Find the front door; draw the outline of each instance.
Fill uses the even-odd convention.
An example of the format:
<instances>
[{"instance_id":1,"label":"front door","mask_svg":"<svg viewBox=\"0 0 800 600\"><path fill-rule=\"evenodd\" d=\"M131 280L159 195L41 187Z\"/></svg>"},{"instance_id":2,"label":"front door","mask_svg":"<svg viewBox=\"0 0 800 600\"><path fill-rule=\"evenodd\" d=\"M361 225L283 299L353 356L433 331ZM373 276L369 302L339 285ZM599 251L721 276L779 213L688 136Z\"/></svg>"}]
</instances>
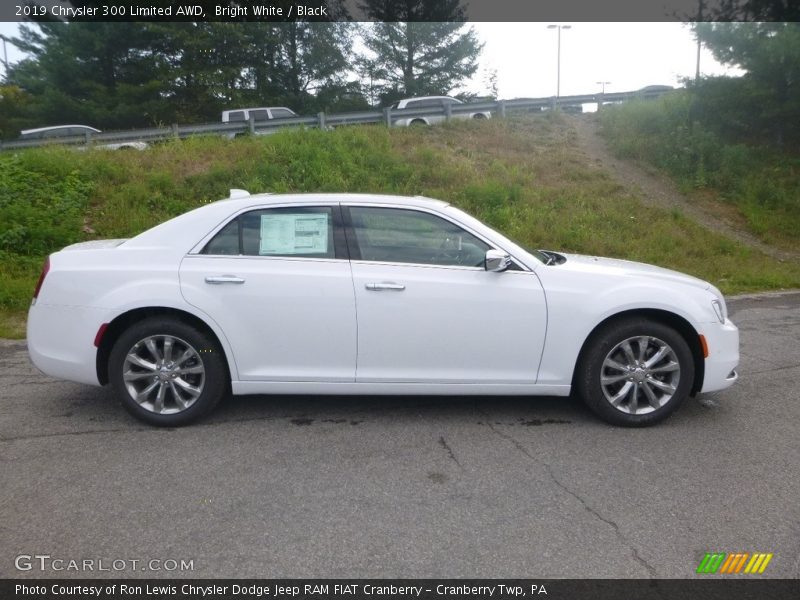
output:
<instances>
[{"instance_id":1,"label":"front door","mask_svg":"<svg viewBox=\"0 0 800 600\"><path fill-rule=\"evenodd\" d=\"M522 270L487 272L483 266L486 251L492 246L448 219L426 211L353 205L348 208L348 242L351 252L358 321L358 356L356 380L360 382L535 384L543 346L546 326L546 306L542 287L535 273Z\"/></svg>"}]
</instances>

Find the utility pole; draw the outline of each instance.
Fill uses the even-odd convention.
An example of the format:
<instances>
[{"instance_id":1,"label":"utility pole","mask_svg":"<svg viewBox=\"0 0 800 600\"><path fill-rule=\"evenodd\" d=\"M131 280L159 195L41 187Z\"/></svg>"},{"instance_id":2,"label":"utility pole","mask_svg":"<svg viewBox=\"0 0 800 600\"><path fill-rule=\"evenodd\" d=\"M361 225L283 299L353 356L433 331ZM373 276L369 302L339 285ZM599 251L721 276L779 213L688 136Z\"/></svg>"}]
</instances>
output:
<instances>
[{"instance_id":1,"label":"utility pole","mask_svg":"<svg viewBox=\"0 0 800 600\"><path fill-rule=\"evenodd\" d=\"M6 42L8 41L10 42L6 36L0 33L0 38L3 42L3 57L4 73L8 73L8 62L7 55Z\"/></svg>"},{"instance_id":2,"label":"utility pole","mask_svg":"<svg viewBox=\"0 0 800 600\"><path fill-rule=\"evenodd\" d=\"M696 85L699 81L700 75L701 42L700 37L695 28L697 39L696 71L695 80ZM698 7L697 22L698 24L702 22L703 16L704 0L699 0Z\"/></svg>"},{"instance_id":3,"label":"utility pole","mask_svg":"<svg viewBox=\"0 0 800 600\"><path fill-rule=\"evenodd\" d=\"M561 52L561 29L571 29L571 25L558 25L552 24L547 26L548 29L557 29L557 91L556 98L560 98L560 74Z\"/></svg>"}]
</instances>

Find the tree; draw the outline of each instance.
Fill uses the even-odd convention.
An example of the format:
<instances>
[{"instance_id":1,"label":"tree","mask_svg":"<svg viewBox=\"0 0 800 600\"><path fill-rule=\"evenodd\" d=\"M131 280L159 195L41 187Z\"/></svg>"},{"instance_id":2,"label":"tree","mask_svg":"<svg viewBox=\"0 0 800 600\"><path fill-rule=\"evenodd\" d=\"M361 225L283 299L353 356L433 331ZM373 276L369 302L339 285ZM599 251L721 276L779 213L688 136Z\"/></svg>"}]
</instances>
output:
<instances>
[{"instance_id":1,"label":"tree","mask_svg":"<svg viewBox=\"0 0 800 600\"><path fill-rule=\"evenodd\" d=\"M746 74L737 82L721 82L716 77L699 82L695 89L700 107L705 106L707 115L712 118L716 107L727 114L735 121L752 123L754 130L760 129L771 132L776 142L781 143L787 138L800 139L800 23L699 23L695 25L695 33L720 62L741 68ZM749 113L733 119L734 114L746 108Z\"/></svg>"},{"instance_id":2,"label":"tree","mask_svg":"<svg viewBox=\"0 0 800 600\"><path fill-rule=\"evenodd\" d=\"M340 23L311 23L294 22L279 25L277 31L277 60L274 76L279 87L296 110L302 110L314 105L313 95L323 89L331 90L345 85L345 75L349 68L349 59L351 43L351 29L348 25Z\"/></svg>"},{"instance_id":3,"label":"tree","mask_svg":"<svg viewBox=\"0 0 800 600\"><path fill-rule=\"evenodd\" d=\"M360 91L348 79L353 27L345 23L274 23L190 22L168 23L74 23L49 22L23 28L18 45L31 56L13 67L6 80L27 93L32 101L24 108L30 126L75 122L115 129L178 122L184 123L217 120L221 110L244 105L288 105L297 111L316 110L322 105L335 107L340 99L349 104ZM318 101L316 97L324 89L325 97Z\"/></svg>"},{"instance_id":4,"label":"tree","mask_svg":"<svg viewBox=\"0 0 800 600\"><path fill-rule=\"evenodd\" d=\"M800 4L793 0L698 0L703 6L702 14L710 21L778 22L795 22L800 21Z\"/></svg>"},{"instance_id":5,"label":"tree","mask_svg":"<svg viewBox=\"0 0 800 600\"><path fill-rule=\"evenodd\" d=\"M372 55L362 62L362 73L364 77L369 77L385 102L404 96L413 96L447 94L474 74L478 68L477 61L482 47L473 28L465 30L463 24L444 22L382 22L365 25L365 45Z\"/></svg>"},{"instance_id":6,"label":"tree","mask_svg":"<svg viewBox=\"0 0 800 600\"><path fill-rule=\"evenodd\" d=\"M104 127L125 127L145 124L170 117L162 98L164 64L154 47L156 40L147 25L138 23L70 23L50 22L38 24L38 29L28 26L21 27L21 37L14 42L31 56L12 67L7 76L7 82L20 88L30 95L31 103L26 112L34 124L43 125L77 122Z\"/></svg>"},{"instance_id":7,"label":"tree","mask_svg":"<svg viewBox=\"0 0 800 600\"><path fill-rule=\"evenodd\" d=\"M162 60L165 66L162 76L163 89L162 96L163 104L168 107L176 122L189 122L217 120L221 110L241 101L241 97L249 82L247 69L252 59L250 44L250 39L247 35L247 25L227 22L193 22L189 23L159 23L150 25L155 35L153 50Z\"/></svg>"},{"instance_id":8,"label":"tree","mask_svg":"<svg viewBox=\"0 0 800 600\"><path fill-rule=\"evenodd\" d=\"M358 5L372 19L379 22L365 25L363 31L364 43L372 56L362 57L359 66L363 79L370 79L370 98L375 92L387 103L404 96L446 94L460 85L477 71L477 59L483 47L473 28L466 29L460 22L466 19L461 0L365 0Z\"/></svg>"},{"instance_id":9,"label":"tree","mask_svg":"<svg viewBox=\"0 0 800 600\"><path fill-rule=\"evenodd\" d=\"M26 107L30 104L31 98L17 86L7 85L0 85L0 138L9 139L17 136L18 132L25 127L28 123L26 119Z\"/></svg>"}]
</instances>

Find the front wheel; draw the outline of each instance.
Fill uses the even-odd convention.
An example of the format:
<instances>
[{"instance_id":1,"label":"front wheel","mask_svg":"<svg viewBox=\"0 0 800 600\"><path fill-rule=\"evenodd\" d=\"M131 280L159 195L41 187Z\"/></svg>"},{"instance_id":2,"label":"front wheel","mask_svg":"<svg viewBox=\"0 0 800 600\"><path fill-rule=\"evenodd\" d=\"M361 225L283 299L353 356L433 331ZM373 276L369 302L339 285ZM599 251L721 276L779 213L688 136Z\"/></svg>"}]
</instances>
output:
<instances>
[{"instance_id":1,"label":"front wheel","mask_svg":"<svg viewBox=\"0 0 800 600\"><path fill-rule=\"evenodd\" d=\"M682 335L669 326L643 318L631 318L606 324L593 335L579 363L576 378L577 391L584 401L598 416L613 424L627 426L643 426L655 424L665 419L677 409L689 394L694 378L694 363L691 351Z\"/></svg>"},{"instance_id":2,"label":"front wheel","mask_svg":"<svg viewBox=\"0 0 800 600\"><path fill-rule=\"evenodd\" d=\"M204 415L216 406L227 390L227 372L222 354L216 342L205 333L179 320L163 317L153 317L136 324L124 331L114 345L109 358L109 378L125 409L138 419L156 426L178 426L190 423Z\"/></svg>"}]
</instances>

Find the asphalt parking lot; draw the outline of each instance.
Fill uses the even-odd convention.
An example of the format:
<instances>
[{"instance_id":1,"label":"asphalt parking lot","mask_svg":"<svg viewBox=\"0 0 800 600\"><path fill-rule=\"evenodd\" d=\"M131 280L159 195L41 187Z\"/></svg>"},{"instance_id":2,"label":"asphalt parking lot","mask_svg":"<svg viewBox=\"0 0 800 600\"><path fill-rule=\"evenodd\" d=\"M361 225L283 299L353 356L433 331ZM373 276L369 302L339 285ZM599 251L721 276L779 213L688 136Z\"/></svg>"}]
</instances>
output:
<instances>
[{"instance_id":1,"label":"asphalt parking lot","mask_svg":"<svg viewBox=\"0 0 800 600\"><path fill-rule=\"evenodd\" d=\"M664 425L644 430L617 429L599 422L575 400L547 398L463 398L249 397L229 400L202 424L177 430L151 429L126 416L108 390L55 381L41 375L29 364L24 342L0 342L0 577L190 576L195 577L691 577L706 551L775 553L763 576L800 578L800 293L732 300L729 309L742 334L741 379L735 387L714 396L691 400ZM121 571L54 571L52 561L88 560L125 566ZM17 570L19 556L49 555L51 559L30 560L31 570ZM192 571L166 571L172 561L192 561ZM156 559L158 571L141 571L143 564Z\"/></svg>"}]
</instances>

